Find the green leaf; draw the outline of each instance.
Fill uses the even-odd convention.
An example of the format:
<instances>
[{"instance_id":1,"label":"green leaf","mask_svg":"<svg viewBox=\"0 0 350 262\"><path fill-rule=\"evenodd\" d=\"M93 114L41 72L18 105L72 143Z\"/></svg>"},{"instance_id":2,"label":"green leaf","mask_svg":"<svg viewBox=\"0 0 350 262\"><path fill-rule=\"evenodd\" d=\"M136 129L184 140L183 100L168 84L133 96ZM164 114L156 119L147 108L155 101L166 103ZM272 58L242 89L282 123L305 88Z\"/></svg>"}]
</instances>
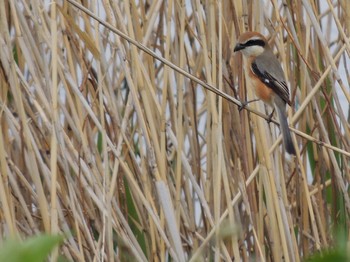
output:
<instances>
[{"instance_id":1,"label":"green leaf","mask_svg":"<svg viewBox=\"0 0 350 262\"><path fill-rule=\"evenodd\" d=\"M146 256L147 256L147 248L145 236L144 232L136 225L140 222L139 216L137 212L133 197L127 181L126 179L124 180L126 197L126 202L128 210L129 222L130 227L134 234L141 248Z\"/></svg>"},{"instance_id":2,"label":"green leaf","mask_svg":"<svg viewBox=\"0 0 350 262\"><path fill-rule=\"evenodd\" d=\"M349 261L349 257L347 256L346 252L338 250L333 250L329 251L324 254L319 254L315 255L305 261L310 262L331 262L335 261L340 262L345 262Z\"/></svg>"},{"instance_id":3,"label":"green leaf","mask_svg":"<svg viewBox=\"0 0 350 262\"><path fill-rule=\"evenodd\" d=\"M347 248L347 235L343 233L341 228L339 228L335 230L335 242L336 242L333 248L326 249L322 250L319 252L312 255L304 261L309 262L334 262L332 261L341 262L345 262L350 261L349 258L350 260L349 254Z\"/></svg>"},{"instance_id":4,"label":"green leaf","mask_svg":"<svg viewBox=\"0 0 350 262\"><path fill-rule=\"evenodd\" d=\"M0 261L15 262L24 262L22 261L31 262L35 262L44 261L48 256L53 248L57 245L63 240L62 236L41 235L39 236L31 237L23 242L18 240L7 240L0 249Z\"/></svg>"},{"instance_id":5,"label":"green leaf","mask_svg":"<svg viewBox=\"0 0 350 262\"><path fill-rule=\"evenodd\" d=\"M100 132L98 132L97 147L99 153L101 154L102 152L103 141L102 138L102 133Z\"/></svg>"}]
</instances>

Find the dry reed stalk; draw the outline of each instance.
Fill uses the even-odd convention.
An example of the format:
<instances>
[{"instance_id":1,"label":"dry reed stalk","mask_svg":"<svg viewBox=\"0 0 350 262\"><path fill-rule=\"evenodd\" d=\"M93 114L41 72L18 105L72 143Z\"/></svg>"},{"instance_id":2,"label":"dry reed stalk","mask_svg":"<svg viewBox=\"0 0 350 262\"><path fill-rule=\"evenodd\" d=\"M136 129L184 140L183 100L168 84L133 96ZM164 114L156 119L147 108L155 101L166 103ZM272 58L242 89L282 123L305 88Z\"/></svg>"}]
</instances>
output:
<instances>
[{"instance_id":1,"label":"dry reed stalk","mask_svg":"<svg viewBox=\"0 0 350 262\"><path fill-rule=\"evenodd\" d=\"M1 233L4 238L11 236L25 237L42 232L66 234L66 242L51 255L53 261L61 254L74 261L116 261L130 259L138 261L185 261L241 259L248 262L254 257L262 261L298 261L335 243L334 232L339 228L348 239L350 204L348 193L350 145L348 116L350 97L348 88L350 79L348 69L350 48L349 25L350 10L347 1L291 1L284 3L278 0L253 1L102 1L98 5L93 1L84 1L85 7L73 0L59 2L2 0L0 11L0 106L0 171ZM241 102L255 97L242 69L242 57L232 54L232 49L239 34L247 30L256 30L265 33L284 67L295 107L288 109L289 120L298 148L296 158L289 159L282 153L280 132L274 119L268 126L265 106L260 101L238 111Z\"/></svg>"}]
</instances>

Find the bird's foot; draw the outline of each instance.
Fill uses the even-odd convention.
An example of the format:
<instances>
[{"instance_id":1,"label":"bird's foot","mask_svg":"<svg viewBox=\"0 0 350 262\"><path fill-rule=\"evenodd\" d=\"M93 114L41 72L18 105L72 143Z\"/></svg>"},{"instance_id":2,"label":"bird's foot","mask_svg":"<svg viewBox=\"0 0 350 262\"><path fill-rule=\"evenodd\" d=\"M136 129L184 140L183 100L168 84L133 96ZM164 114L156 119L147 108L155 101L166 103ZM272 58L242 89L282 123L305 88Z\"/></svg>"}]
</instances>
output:
<instances>
[{"instance_id":1,"label":"bird's foot","mask_svg":"<svg viewBox=\"0 0 350 262\"><path fill-rule=\"evenodd\" d=\"M269 125L272 121L272 118L274 114L275 110L274 108L272 112L271 113L270 115L269 113L269 116L266 120Z\"/></svg>"},{"instance_id":2,"label":"bird's foot","mask_svg":"<svg viewBox=\"0 0 350 262\"><path fill-rule=\"evenodd\" d=\"M260 100L258 99L252 99L254 100L246 101L241 101L241 105L238 106L238 109L240 113L249 103L255 102Z\"/></svg>"}]
</instances>

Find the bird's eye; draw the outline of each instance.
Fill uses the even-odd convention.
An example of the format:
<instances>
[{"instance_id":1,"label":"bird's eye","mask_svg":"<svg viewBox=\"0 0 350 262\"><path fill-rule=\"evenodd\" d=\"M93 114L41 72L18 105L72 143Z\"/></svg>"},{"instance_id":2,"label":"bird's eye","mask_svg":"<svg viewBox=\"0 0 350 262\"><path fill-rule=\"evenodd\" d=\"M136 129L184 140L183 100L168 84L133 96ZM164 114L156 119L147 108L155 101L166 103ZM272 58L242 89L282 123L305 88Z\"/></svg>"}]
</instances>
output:
<instances>
[{"instance_id":1,"label":"bird's eye","mask_svg":"<svg viewBox=\"0 0 350 262\"><path fill-rule=\"evenodd\" d=\"M263 47L265 46L265 42L263 40L259 39L253 39L248 41L243 45L248 46L259 46Z\"/></svg>"}]
</instances>

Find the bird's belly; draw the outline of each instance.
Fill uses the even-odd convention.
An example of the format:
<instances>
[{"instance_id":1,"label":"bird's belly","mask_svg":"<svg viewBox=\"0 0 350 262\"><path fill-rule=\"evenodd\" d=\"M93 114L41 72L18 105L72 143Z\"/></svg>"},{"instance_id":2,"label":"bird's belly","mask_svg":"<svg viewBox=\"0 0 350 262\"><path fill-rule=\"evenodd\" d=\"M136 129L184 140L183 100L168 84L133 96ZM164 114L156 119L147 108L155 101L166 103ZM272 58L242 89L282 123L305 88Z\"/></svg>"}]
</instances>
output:
<instances>
[{"instance_id":1,"label":"bird's belly","mask_svg":"<svg viewBox=\"0 0 350 262\"><path fill-rule=\"evenodd\" d=\"M271 88L270 88L265 85L262 84L254 87L255 89L256 96L262 100L266 103L270 105L272 105L273 100L273 96L274 94Z\"/></svg>"},{"instance_id":2,"label":"bird's belly","mask_svg":"<svg viewBox=\"0 0 350 262\"><path fill-rule=\"evenodd\" d=\"M258 79L256 77L254 78L250 78L255 80L252 81L252 85L254 89L256 96L268 105L273 106L273 100L274 94L273 90L264 84Z\"/></svg>"}]
</instances>

